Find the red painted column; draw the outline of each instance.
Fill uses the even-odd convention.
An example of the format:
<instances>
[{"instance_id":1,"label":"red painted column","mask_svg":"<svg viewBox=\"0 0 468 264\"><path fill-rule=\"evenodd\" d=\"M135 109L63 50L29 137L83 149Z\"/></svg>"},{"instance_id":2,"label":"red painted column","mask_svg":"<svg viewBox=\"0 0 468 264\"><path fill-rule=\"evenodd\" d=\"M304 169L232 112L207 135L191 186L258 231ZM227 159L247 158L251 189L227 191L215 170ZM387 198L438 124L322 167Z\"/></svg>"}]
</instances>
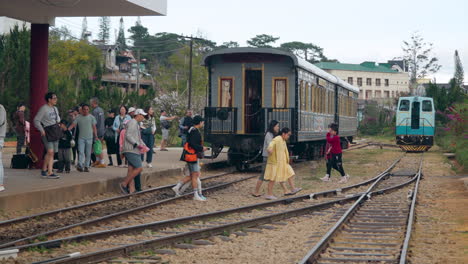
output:
<instances>
[{"instance_id":1,"label":"red painted column","mask_svg":"<svg viewBox=\"0 0 468 264\"><path fill-rule=\"evenodd\" d=\"M31 37L30 60L30 111L31 133L31 149L37 156L40 160L36 164L36 168L41 168L43 163L43 153L44 149L41 139L40 132L35 128L33 120L40 107L45 104L44 97L48 90L48 48L49 24L31 24Z\"/></svg>"}]
</instances>

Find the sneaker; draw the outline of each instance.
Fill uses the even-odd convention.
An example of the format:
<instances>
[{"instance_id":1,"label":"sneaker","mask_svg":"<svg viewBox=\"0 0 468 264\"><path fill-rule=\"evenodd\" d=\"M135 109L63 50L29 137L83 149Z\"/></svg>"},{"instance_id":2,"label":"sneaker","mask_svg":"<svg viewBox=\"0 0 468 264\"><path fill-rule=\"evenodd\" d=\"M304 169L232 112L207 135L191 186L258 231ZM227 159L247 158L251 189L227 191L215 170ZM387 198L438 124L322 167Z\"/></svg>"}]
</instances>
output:
<instances>
[{"instance_id":1,"label":"sneaker","mask_svg":"<svg viewBox=\"0 0 468 264\"><path fill-rule=\"evenodd\" d=\"M176 196L180 196L181 195L180 192L180 187L178 187L178 185L175 186L171 189L175 192Z\"/></svg>"},{"instance_id":2,"label":"sneaker","mask_svg":"<svg viewBox=\"0 0 468 264\"><path fill-rule=\"evenodd\" d=\"M199 194L199 196L201 199L206 201L208 199L206 197L201 194Z\"/></svg>"},{"instance_id":3,"label":"sneaker","mask_svg":"<svg viewBox=\"0 0 468 264\"><path fill-rule=\"evenodd\" d=\"M148 163L147 166L147 168L153 168L152 164L150 163Z\"/></svg>"},{"instance_id":4,"label":"sneaker","mask_svg":"<svg viewBox=\"0 0 468 264\"><path fill-rule=\"evenodd\" d=\"M70 170L66 170L65 173L69 174L70 172Z\"/></svg>"},{"instance_id":5,"label":"sneaker","mask_svg":"<svg viewBox=\"0 0 468 264\"><path fill-rule=\"evenodd\" d=\"M2 185L0 185L0 192L5 190L5 187Z\"/></svg>"},{"instance_id":6,"label":"sneaker","mask_svg":"<svg viewBox=\"0 0 468 264\"><path fill-rule=\"evenodd\" d=\"M130 192L128 188L129 187L122 186L119 182L119 187L123 195L124 194L129 194Z\"/></svg>"},{"instance_id":7,"label":"sneaker","mask_svg":"<svg viewBox=\"0 0 468 264\"><path fill-rule=\"evenodd\" d=\"M275 200L278 198L272 195L267 195L263 197L268 200Z\"/></svg>"},{"instance_id":8,"label":"sneaker","mask_svg":"<svg viewBox=\"0 0 468 264\"><path fill-rule=\"evenodd\" d=\"M85 167L83 171L86 172L90 172L89 168L87 167Z\"/></svg>"},{"instance_id":9,"label":"sneaker","mask_svg":"<svg viewBox=\"0 0 468 264\"><path fill-rule=\"evenodd\" d=\"M80 166L78 166L76 167L77 171L82 172L84 171L82 167Z\"/></svg>"},{"instance_id":10,"label":"sneaker","mask_svg":"<svg viewBox=\"0 0 468 264\"><path fill-rule=\"evenodd\" d=\"M53 173L49 175L47 175L47 179L58 179L61 177Z\"/></svg>"},{"instance_id":11,"label":"sneaker","mask_svg":"<svg viewBox=\"0 0 468 264\"><path fill-rule=\"evenodd\" d=\"M323 178L320 179L325 182L329 182L330 180L330 176L326 176L328 175L324 176Z\"/></svg>"},{"instance_id":12,"label":"sneaker","mask_svg":"<svg viewBox=\"0 0 468 264\"><path fill-rule=\"evenodd\" d=\"M96 164L95 168L106 168L106 165L105 164L101 164L101 163L97 165Z\"/></svg>"},{"instance_id":13,"label":"sneaker","mask_svg":"<svg viewBox=\"0 0 468 264\"><path fill-rule=\"evenodd\" d=\"M202 196L198 195L198 193L196 193L193 198L193 200L198 201L206 201L206 198Z\"/></svg>"},{"instance_id":14,"label":"sneaker","mask_svg":"<svg viewBox=\"0 0 468 264\"><path fill-rule=\"evenodd\" d=\"M123 164L117 166L120 168L125 168L125 165L121 165Z\"/></svg>"},{"instance_id":15,"label":"sneaker","mask_svg":"<svg viewBox=\"0 0 468 264\"><path fill-rule=\"evenodd\" d=\"M113 163L109 163L107 166L111 167L114 166Z\"/></svg>"},{"instance_id":16,"label":"sneaker","mask_svg":"<svg viewBox=\"0 0 468 264\"><path fill-rule=\"evenodd\" d=\"M58 170L55 172L59 173L63 173L63 170Z\"/></svg>"},{"instance_id":17,"label":"sneaker","mask_svg":"<svg viewBox=\"0 0 468 264\"><path fill-rule=\"evenodd\" d=\"M349 175L345 175L345 177L344 175L338 183L346 183L349 179Z\"/></svg>"},{"instance_id":18,"label":"sneaker","mask_svg":"<svg viewBox=\"0 0 468 264\"><path fill-rule=\"evenodd\" d=\"M99 165L100 163L101 162L96 160L95 162L90 165L93 167L95 167Z\"/></svg>"},{"instance_id":19,"label":"sneaker","mask_svg":"<svg viewBox=\"0 0 468 264\"><path fill-rule=\"evenodd\" d=\"M46 178L47 178L47 171L42 171L41 169L41 177Z\"/></svg>"}]
</instances>

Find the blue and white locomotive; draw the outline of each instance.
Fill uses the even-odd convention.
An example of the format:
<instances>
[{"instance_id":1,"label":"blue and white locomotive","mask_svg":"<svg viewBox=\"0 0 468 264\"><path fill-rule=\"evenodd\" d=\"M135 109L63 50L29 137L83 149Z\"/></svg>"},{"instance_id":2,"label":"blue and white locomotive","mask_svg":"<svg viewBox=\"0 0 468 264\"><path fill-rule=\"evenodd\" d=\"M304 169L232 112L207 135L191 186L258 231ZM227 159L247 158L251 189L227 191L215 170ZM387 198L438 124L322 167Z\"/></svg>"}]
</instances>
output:
<instances>
[{"instance_id":1,"label":"blue and white locomotive","mask_svg":"<svg viewBox=\"0 0 468 264\"><path fill-rule=\"evenodd\" d=\"M435 132L435 113L433 99L428 97L411 96L413 97L400 97L398 105L396 119L396 142L404 151L428 151L433 144Z\"/></svg>"},{"instance_id":2,"label":"blue and white locomotive","mask_svg":"<svg viewBox=\"0 0 468 264\"><path fill-rule=\"evenodd\" d=\"M229 146L228 161L236 166L241 170L261 155L264 134L268 124L272 120L280 121L280 127L289 127L292 131L292 136L289 141L289 148L292 155L298 156L302 159L315 159L324 155L325 139L328 123L339 123L339 135L352 141L357 131L357 101L359 89L289 52L271 48L231 48L216 50L204 56L203 64L207 67L209 76L207 106L205 110L205 140L211 144L214 158L224 146Z\"/></svg>"}]
</instances>

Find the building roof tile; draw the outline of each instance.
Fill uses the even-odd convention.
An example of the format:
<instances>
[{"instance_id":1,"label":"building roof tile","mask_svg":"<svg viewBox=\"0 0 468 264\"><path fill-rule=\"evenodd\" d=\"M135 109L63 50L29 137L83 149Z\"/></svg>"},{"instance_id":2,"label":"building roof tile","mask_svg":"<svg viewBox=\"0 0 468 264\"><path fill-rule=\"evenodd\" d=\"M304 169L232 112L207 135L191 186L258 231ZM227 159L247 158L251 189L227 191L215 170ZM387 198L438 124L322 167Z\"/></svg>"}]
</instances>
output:
<instances>
[{"instance_id":1,"label":"building roof tile","mask_svg":"<svg viewBox=\"0 0 468 264\"><path fill-rule=\"evenodd\" d=\"M364 63L358 64L339 63L333 62L323 62L315 63L316 66L322 69L327 70L341 70L354 71L375 72L398 73L398 71L391 69L391 66L387 63L380 63L378 64L374 62L369 61L365 61Z\"/></svg>"}]
</instances>

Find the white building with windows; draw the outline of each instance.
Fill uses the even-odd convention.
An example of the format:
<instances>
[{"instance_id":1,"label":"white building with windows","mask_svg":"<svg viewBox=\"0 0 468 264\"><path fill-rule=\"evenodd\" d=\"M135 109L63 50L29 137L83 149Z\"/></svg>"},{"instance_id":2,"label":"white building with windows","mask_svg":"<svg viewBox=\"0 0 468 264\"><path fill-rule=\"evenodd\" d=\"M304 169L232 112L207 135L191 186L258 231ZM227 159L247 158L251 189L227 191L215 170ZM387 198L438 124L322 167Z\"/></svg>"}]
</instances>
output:
<instances>
[{"instance_id":1,"label":"white building with windows","mask_svg":"<svg viewBox=\"0 0 468 264\"><path fill-rule=\"evenodd\" d=\"M400 94L409 92L409 75L404 69L406 68L403 61L389 61L386 63L378 63L367 61L360 64L351 64L331 62L324 62L316 63L315 65L328 72L355 86L359 87L360 91L359 98L367 100L372 99L382 99L398 97Z\"/></svg>"}]
</instances>

